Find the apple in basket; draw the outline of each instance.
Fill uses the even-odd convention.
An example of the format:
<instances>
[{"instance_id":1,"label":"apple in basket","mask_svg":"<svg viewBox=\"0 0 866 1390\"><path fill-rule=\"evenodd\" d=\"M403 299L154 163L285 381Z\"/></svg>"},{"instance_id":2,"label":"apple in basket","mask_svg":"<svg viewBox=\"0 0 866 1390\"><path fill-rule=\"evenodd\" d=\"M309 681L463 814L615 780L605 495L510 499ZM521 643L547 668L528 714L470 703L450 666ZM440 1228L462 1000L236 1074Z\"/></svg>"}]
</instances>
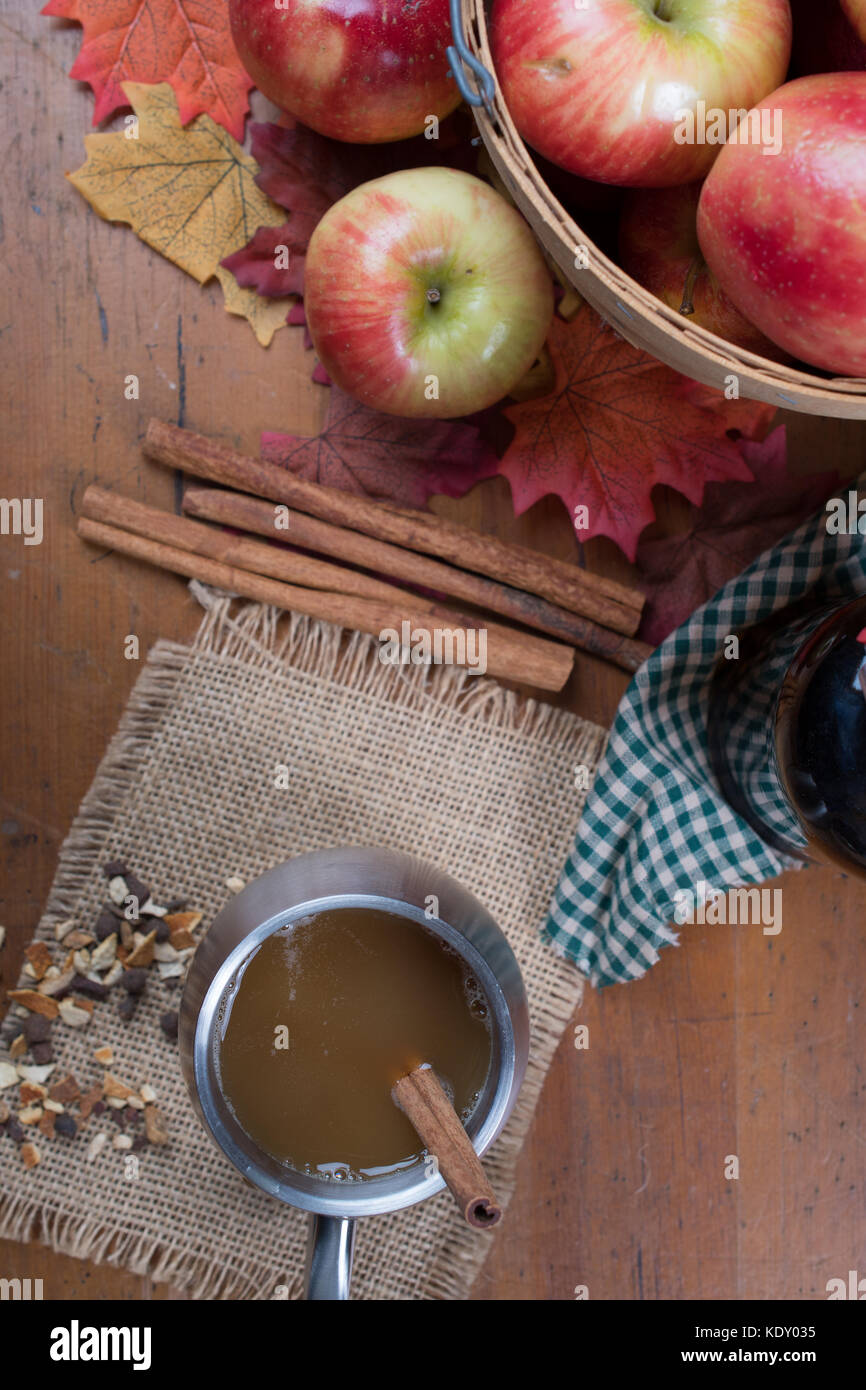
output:
<instances>
[{"instance_id":1,"label":"apple in basket","mask_svg":"<svg viewBox=\"0 0 866 1390\"><path fill-rule=\"evenodd\" d=\"M672 309L683 314L686 322L697 325L736 345L776 360L784 359L785 354L741 314L721 288L704 260L697 237L696 216L701 190L700 182L668 188L631 190L626 194L619 225L619 249L621 265L632 277Z\"/></svg>"},{"instance_id":2,"label":"apple in basket","mask_svg":"<svg viewBox=\"0 0 866 1390\"><path fill-rule=\"evenodd\" d=\"M808 76L787 84L760 105L774 108L783 133L781 152L769 158L758 143L730 143L723 150L703 186L698 210L697 231L703 254L723 290L744 315L785 350L808 363L843 376L866 377L866 71Z\"/></svg>"},{"instance_id":3,"label":"apple in basket","mask_svg":"<svg viewBox=\"0 0 866 1390\"><path fill-rule=\"evenodd\" d=\"M866 42L866 0L841 0L842 8L853 28L861 40Z\"/></svg>"},{"instance_id":4,"label":"apple in basket","mask_svg":"<svg viewBox=\"0 0 866 1390\"><path fill-rule=\"evenodd\" d=\"M304 306L310 333L322 364L339 387L370 406L391 414L410 417L457 417L486 408L505 396L533 365L546 337L554 310L551 278L530 229L518 212L488 185L472 175L440 166L395 172L357 187L332 206L317 225L306 254Z\"/></svg>"},{"instance_id":5,"label":"apple in basket","mask_svg":"<svg viewBox=\"0 0 866 1390\"><path fill-rule=\"evenodd\" d=\"M731 112L750 108L785 80L791 50L792 26L789 0L579 0L492 0L491 41L496 75L514 124L529 145L555 163L584 178L628 186L665 186L694 181L706 175L726 137Z\"/></svg>"},{"instance_id":6,"label":"apple in basket","mask_svg":"<svg viewBox=\"0 0 866 1390\"><path fill-rule=\"evenodd\" d=\"M321 134L347 142L373 143L397 140L421 133L429 117L443 118L458 106L461 97L450 72L446 51L451 39L448 0L229 0L232 35L242 63L258 88L276 104Z\"/></svg>"}]
</instances>

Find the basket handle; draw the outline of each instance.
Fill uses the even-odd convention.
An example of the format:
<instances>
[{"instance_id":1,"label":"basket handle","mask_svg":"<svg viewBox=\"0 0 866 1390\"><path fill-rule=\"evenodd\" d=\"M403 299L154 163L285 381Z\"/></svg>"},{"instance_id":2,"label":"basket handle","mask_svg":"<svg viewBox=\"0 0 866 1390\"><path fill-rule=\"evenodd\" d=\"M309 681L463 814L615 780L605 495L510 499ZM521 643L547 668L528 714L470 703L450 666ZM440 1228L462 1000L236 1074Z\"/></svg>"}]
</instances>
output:
<instances>
[{"instance_id":1,"label":"basket handle","mask_svg":"<svg viewBox=\"0 0 866 1390\"><path fill-rule=\"evenodd\" d=\"M454 44L446 49L451 70L461 94L466 102L475 107L485 106L490 111L492 101L495 94L495 82L491 73L468 48L462 23L461 0L450 0L450 19ZM471 84L464 67L469 68L477 80L477 85Z\"/></svg>"}]
</instances>

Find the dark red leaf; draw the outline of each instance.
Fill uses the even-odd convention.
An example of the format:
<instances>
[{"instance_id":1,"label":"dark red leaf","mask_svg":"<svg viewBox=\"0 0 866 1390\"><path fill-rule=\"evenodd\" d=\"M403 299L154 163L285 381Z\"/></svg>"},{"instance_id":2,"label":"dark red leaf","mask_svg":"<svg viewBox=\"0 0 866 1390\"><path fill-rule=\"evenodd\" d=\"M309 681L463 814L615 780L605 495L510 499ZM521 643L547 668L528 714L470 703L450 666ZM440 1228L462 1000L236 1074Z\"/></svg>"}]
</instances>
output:
<instances>
[{"instance_id":1,"label":"dark red leaf","mask_svg":"<svg viewBox=\"0 0 866 1390\"><path fill-rule=\"evenodd\" d=\"M836 473L821 473L798 478L788 476L785 426L778 426L763 443L739 440L738 447L755 475L754 482L709 482L700 507L692 506L689 529L673 537L642 540L638 548L637 563L648 602L640 632L641 638L655 646L722 586L816 510L840 485Z\"/></svg>"},{"instance_id":2,"label":"dark red leaf","mask_svg":"<svg viewBox=\"0 0 866 1390\"><path fill-rule=\"evenodd\" d=\"M481 480L496 473L497 455L484 439L476 423L401 418L374 411L331 386L326 424L318 437L307 438L271 433L262 434L261 456L311 480L346 491L382 498L419 509L435 494L460 498Z\"/></svg>"}]
</instances>

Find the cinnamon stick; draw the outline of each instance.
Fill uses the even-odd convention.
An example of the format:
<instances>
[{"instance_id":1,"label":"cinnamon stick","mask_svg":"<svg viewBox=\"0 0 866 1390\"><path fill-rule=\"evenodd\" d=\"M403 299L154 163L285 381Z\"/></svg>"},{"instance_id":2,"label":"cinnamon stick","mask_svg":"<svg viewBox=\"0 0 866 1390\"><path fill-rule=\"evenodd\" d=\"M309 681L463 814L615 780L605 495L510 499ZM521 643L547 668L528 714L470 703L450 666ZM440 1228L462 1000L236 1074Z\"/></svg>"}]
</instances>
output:
<instances>
[{"instance_id":1,"label":"cinnamon stick","mask_svg":"<svg viewBox=\"0 0 866 1390\"><path fill-rule=\"evenodd\" d=\"M319 485L262 460L247 456L205 437L152 418L143 446L148 458L208 480L289 505L321 519L442 559L536 594L626 636L633 636L639 623L644 597L633 589L525 547L509 544L437 516L380 502Z\"/></svg>"},{"instance_id":2,"label":"cinnamon stick","mask_svg":"<svg viewBox=\"0 0 866 1390\"><path fill-rule=\"evenodd\" d=\"M534 594L527 593L429 557L293 510L285 537L300 546L384 573L399 581L435 589L537 629L613 663L633 673L651 653L652 647L604 628ZM250 495L217 488L189 487L184 492L182 507L189 515L258 534L274 536L274 504Z\"/></svg>"},{"instance_id":3,"label":"cinnamon stick","mask_svg":"<svg viewBox=\"0 0 866 1390\"><path fill-rule=\"evenodd\" d=\"M91 484L82 497L82 514L92 520L107 523L178 548L275 579L308 587L392 601L398 592L393 585L328 562L297 554L245 537L237 537L172 513L168 513ZM266 535L284 535L274 531L274 507L262 502L271 519Z\"/></svg>"},{"instance_id":4,"label":"cinnamon stick","mask_svg":"<svg viewBox=\"0 0 866 1390\"><path fill-rule=\"evenodd\" d=\"M438 1169L468 1224L478 1229L489 1229L501 1219L502 1212L486 1174L467 1134L434 1071L427 1063L397 1080L391 1091L392 1099L406 1114L428 1151L438 1161Z\"/></svg>"},{"instance_id":5,"label":"cinnamon stick","mask_svg":"<svg viewBox=\"0 0 866 1390\"><path fill-rule=\"evenodd\" d=\"M385 630L395 630L400 638L406 623L413 643L427 640L433 651L445 632L452 634L448 640L451 652L472 651L472 627L486 631L486 673L546 690L559 691L567 681L573 664L573 651L556 643L490 623L468 622L459 614L435 604L426 614L415 605L412 596L396 589L390 603L366 597L304 588L268 578L81 516L76 528L83 539L240 596L304 614L381 637Z\"/></svg>"}]
</instances>

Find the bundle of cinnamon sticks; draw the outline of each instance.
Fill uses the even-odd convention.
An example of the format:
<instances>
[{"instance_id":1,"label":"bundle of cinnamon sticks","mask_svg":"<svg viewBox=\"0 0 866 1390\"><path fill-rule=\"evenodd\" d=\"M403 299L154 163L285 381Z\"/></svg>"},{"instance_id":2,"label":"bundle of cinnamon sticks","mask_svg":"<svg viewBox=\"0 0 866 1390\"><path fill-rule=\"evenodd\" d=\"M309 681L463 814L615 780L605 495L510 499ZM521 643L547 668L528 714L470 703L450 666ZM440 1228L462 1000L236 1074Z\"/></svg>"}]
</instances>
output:
<instances>
[{"instance_id":1,"label":"bundle of cinnamon sticks","mask_svg":"<svg viewBox=\"0 0 866 1390\"><path fill-rule=\"evenodd\" d=\"M560 690L569 678L576 646L634 672L652 649L634 639L644 599L638 591L530 549L507 543L435 516L325 487L178 427L152 419L143 445L148 458L218 486L188 487L183 498L184 516L168 513L93 485L85 491L77 530L83 539L242 596L377 635L390 630L431 640L446 628L452 635L452 650L475 650L469 635L485 632L487 673L547 690ZM546 635L541 636L448 606L428 596L430 590ZM266 542L285 541L307 553ZM429 592L422 594L399 586L417 586Z\"/></svg>"}]
</instances>

